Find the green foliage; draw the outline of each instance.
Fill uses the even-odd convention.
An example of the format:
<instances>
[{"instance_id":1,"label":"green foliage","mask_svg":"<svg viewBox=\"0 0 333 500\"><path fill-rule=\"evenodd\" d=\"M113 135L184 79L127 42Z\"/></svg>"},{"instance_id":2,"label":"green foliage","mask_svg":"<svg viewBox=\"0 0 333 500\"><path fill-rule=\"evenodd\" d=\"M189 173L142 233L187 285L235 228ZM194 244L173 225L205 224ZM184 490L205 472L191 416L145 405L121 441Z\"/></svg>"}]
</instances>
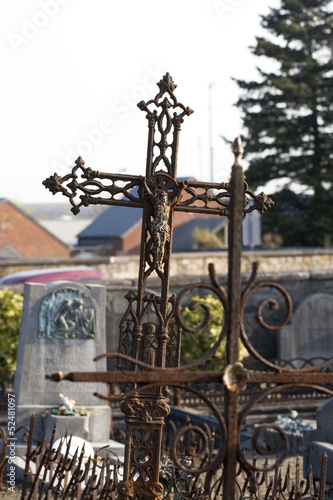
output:
<instances>
[{"instance_id":1,"label":"green foliage","mask_svg":"<svg viewBox=\"0 0 333 500\"><path fill-rule=\"evenodd\" d=\"M273 213L271 209L263 217L266 225L283 235L285 245L298 245L315 246L333 243L333 158L331 152L333 148L333 133L332 129L333 115L333 23L332 2L328 0L281 0L280 8L271 8L269 14L262 16L262 27L267 30L267 37L258 37L252 52L264 62L269 61L274 64L269 71L258 68L259 76L257 81L236 80L243 93L236 105L243 111L243 123L247 132L244 138L245 152L250 165L246 173L247 180L251 188L255 189L275 179L280 179L279 190L301 192L301 196L292 196L288 199L284 199L283 208L277 203ZM268 192L276 202L277 197Z\"/></svg>"},{"instance_id":2,"label":"green foliage","mask_svg":"<svg viewBox=\"0 0 333 500\"><path fill-rule=\"evenodd\" d=\"M221 234L213 233L208 227L204 228L195 227L192 234L194 244L194 248L221 248L225 247L225 244L223 236Z\"/></svg>"},{"instance_id":3,"label":"green foliage","mask_svg":"<svg viewBox=\"0 0 333 500\"><path fill-rule=\"evenodd\" d=\"M5 289L0 291L0 343L1 347L0 358L0 383L7 382L12 382L11 372L15 371L20 326L23 303L23 298L21 294L15 293Z\"/></svg>"},{"instance_id":4,"label":"green foliage","mask_svg":"<svg viewBox=\"0 0 333 500\"><path fill-rule=\"evenodd\" d=\"M192 303L197 302L197 307L191 311L189 307L185 307L182 314L182 318L185 324L191 328L197 328L203 323L205 316L205 311L203 307L198 304L202 303L209 308L211 315L211 320L208 326L202 332L198 333L183 332L181 343L181 365L187 364L198 359L210 350L210 349L217 341L222 330L224 321L224 310L221 302L210 293L205 298L197 296L192 297ZM216 352L208 359L209 367L200 366L198 369L222 370L226 363L226 339L224 339ZM242 350L242 345L240 342L240 360L244 353Z\"/></svg>"}]
</instances>

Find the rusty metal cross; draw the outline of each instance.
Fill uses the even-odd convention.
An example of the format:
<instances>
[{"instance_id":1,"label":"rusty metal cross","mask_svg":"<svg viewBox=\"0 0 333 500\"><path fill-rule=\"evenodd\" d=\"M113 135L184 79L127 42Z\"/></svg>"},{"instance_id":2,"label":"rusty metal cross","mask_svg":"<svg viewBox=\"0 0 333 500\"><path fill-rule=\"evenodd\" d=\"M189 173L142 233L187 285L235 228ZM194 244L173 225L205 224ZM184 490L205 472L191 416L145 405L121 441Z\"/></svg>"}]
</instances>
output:
<instances>
[{"instance_id":1,"label":"rusty metal cross","mask_svg":"<svg viewBox=\"0 0 333 500\"><path fill-rule=\"evenodd\" d=\"M68 198L72 206L72 213L77 214L82 206L87 206L92 204L134 207L143 209L142 230L137 308L138 328L140 328L145 303L144 296L146 280L155 271L161 281L161 299L158 304L159 316L164 319L157 334L159 341L157 366L163 367L165 359L165 331L166 325L165 321L169 300L170 255L172 246L173 216L174 211L209 214L230 217L230 183L210 183L193 181L177 181L177 160L180 128L185 116L191 115L194 111L178 102L174 94L176 86L168 73L158 82L159 91L157 95L146 103L142 101L138 104L140 110L145 111L149 130L145 177L119 174L104 173L85 167L85 163L81 157L77 159L71 173L62 177L56 174L43 181L43 185L54 194L59 192ZM256 195L250 190L244 179L242 183L243 197L242 217L254 210L264 211L273 204L263 193ZM237 160L243 151L240 139L235 139L233 150ZM253 200L251 205L248 196Z\"/></svg>"},{"instance_id":2,"label":"rusty metal cross","mask_svg":"<svg viewBox=\"0 0 333 500\"><path fill-rule=\"evenodd\" d=\"M180 327L176 335L171 334L175 320L175 296L169 297L170 261L173 227L173 215L175 211L209 214L228 217L231 222L230 227L235 228L238 220L238 234L233 234L231 229L229 280L230 311L229 318L230 330L235 331L228 334L230 339L228 359L231 364L238 360L238 347L240 312L234 304L239 304L240 292L239 266L241 247L241 223L246 214L254 210L265 211L273 202L262 193L255 195L248 187L238 160L243 151L240 139L236 139L233 146L235 161L230 183L213 183L177 180L177 160L180 128L185 116L191 115L194 111L178 102L174 94L176 86L168 73L158 82L159 91L154 99L137 104L141 111L145 111L149 130L145 176L138 176L104 173L86 167L81 157L77 159L71 173L62 177L55 174L42 183L54 194L60 192L69 199L74 214L78 213L81 207L96 204L135 207L143 209L138 288L137 294L130 292L126 295L128 305L120 326L120 341L118 373L86 373L65 375L70 380L96 380L128 382L130 391L122 405L122 411L126 415L127 435L124 478L118 487L119 499L126 500L137 498L159 499L162 492L159 480L159 471L161 440L164 418L170 411L165 399L168 394L167 384L177 383L179 374ZM155 272L160 280L160 295L146 294L146 281ZM197 373L182 373L182 380L195 380ZM151 308L158 319L154 322L147 320ZM49 377L60 381L60 374ZM142 391L139 385L144 383L148 384ZM234 411L229 420L237 417ZM238 201L232 201L236 192Z\"/></svg>"}]
</instances>

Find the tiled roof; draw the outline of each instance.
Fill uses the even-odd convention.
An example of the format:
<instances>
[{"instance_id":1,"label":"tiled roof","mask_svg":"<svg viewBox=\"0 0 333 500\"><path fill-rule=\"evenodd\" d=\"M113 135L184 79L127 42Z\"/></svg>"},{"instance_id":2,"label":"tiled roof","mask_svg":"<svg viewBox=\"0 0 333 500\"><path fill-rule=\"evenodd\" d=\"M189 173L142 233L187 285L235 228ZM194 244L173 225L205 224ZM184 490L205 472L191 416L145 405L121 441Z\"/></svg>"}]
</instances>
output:
<instances>
[{"instance_id":1,"label":"tiled roof","mask_svg":"<svg viewBox=\"0 0 333 500\"><path fill-rule=\"evenodd\" d=\"M125 235L127 231L142 219L142 209L130 207L111 206L100 215L88 226L78 234L78 238L101 238L120 237Z\"/></svg>"}]
</instances>

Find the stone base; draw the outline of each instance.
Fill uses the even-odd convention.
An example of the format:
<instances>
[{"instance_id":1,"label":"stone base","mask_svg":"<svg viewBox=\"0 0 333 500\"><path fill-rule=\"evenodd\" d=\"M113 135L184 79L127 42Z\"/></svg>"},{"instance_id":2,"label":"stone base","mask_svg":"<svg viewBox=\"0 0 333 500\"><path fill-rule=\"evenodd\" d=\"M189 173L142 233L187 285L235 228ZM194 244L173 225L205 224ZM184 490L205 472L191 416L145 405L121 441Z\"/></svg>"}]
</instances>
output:
<instances>
[{"instance_id":1,"label":"stone base","mask_svg":"<svg viewBox=\"0 0 333 500\"><path fill-rule=\"evenodd\" d=\"M16 428L23 426L30 427L30 420L32 413L35 413L35 423L33 441L36 442L42 440L45 432L47 433L48 442L55 422L57 427L56 433L56 437L63 437L66 432L66 425L68 422L68 434L77 435L89 441L98 442L108 442L110 435L111 413L111 409L108 405L92 406L87 406L86 409L94 414L82 417L50 415L43 417L47 410L51 410L55 406L39 406L17 405ZM18 441L23 441L21 432L18 436ZM48 422L50 417L52 417L52 424ZM82 434L75 434L76 431Z\"/></svg>"},{"instance_id":2,"label":"stone base","mask_svg":"<svg viewBox=\"0 0 333 500\"><path fill-rule=\"evenodd\" d=\"M54 415L50 414L45 418L44 427L46 433L46 437L48 444L51 440L51 438L54 427L56 427L55 432L54 440L61 438L63 438L67 433L67 437L71 435L82 438L87 441L89 441L89 416L66 416Z\"/></svg>"},{"instance_id":3,"label":"stone base","mask_svg":"<svg viewBox=\"0 0 333 500\"><path fill-rule=\"evenodd\" d=\"M43 439L44 431L44 420L43 413L47 410L49 410L53 407L42 405L17 405L16 412L16 430L23 426L30 428L30 424L31 416L34 412L35 416L34 434L33 438L34 442L36 442ZM23 441L22 436L22 431L17 434L18 441Z\"/></svg>"}]
</instances>

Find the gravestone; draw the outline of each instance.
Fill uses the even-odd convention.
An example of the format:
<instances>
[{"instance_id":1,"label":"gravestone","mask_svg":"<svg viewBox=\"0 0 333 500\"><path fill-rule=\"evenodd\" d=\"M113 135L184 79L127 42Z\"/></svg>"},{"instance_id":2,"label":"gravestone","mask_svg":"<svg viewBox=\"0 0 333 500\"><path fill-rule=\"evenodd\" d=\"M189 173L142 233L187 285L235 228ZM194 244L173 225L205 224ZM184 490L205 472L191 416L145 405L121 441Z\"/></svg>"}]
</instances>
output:
<instances>
[{"instance_id":1,"label":"gravestone","mask_svg":"<svg viewBox=\"0 0 333 500\"><path fill-rule=\"evenodd\" d=\"M97 382L75 383L68 381L54 382L46 379L46 375L59 371L66 373L73 371L106 371L106 360L93 361L94 357L106 351L105 317L106 297L106 288L98 285L85 286L77 283L63 282L51 287L41 284L26 284L24 290L24 302L20 332L17 365L14 383L14 390L17 408L16 417L16 428L22 425L28 425L33 411L36 415L35 440L41 439L46 429L46 419L42 414L60 405L59 392L76 402L76 408L85 407L88 411L93 412L89 418L89 430L85 422L85 439L90 441L105 442L109 441L111 409L92 394L96 392L107 394L106 384ZM58 417L58 422L63 422L62 417ZM85 417L65 417L77 419Z\"/></svg>"},{"instance_id":2,"label":"gravestone","mask_svg":"<svg viewBox=\"0 0 333 500\"><path fill-rule=\"evenodd\" d=\"M328 400L316 410L316 418L317 428L313 430L304 431L304 442L303 467L304 477L308 477L311 467L314 478L319 478L321 470L321 463L324 452L327 456L327 482L333 485L333 401L333 397Z\"/></svg>"},{"instance_id":3,"label":"gravestone","mask_svg":"<svg viewBox=\"0 0 333 500\"><path fill-rule=\"evenodd\" d=\"M320 293L312 295L303 301L293 315L290 325L283 327L279 333L278 340L278 355L281 360L290 360L296 358L301 358L305 360L309 360L317 358L315 364L319 364L324 359L328 359L333 357L333 295ZM301 360L293 366L298 367L303 365Z\"/></svg>"}]
</instances>

